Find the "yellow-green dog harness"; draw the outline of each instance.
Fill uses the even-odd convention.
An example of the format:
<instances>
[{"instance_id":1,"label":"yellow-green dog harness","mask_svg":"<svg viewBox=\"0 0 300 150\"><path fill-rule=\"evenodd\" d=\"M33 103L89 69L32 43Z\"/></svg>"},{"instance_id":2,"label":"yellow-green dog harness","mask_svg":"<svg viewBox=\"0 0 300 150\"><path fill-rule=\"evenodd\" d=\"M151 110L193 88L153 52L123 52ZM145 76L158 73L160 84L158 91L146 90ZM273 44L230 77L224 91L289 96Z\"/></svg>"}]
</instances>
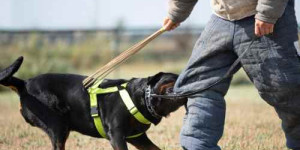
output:
<instances>
[{"instance_id":1,"label":"yellow-green dog harness","mask_svg":"<svg viewBox=\"0 0 300 150\"><path fill-rule=\"evenodd\" d=\"M98 131L98 132L102 137L107 138L106 134L104 130L102 122L98 112L98 104L97 95L100 94L106 94L110 93L119 92L121 98L129 111L140 123L147 124L151 124L151 122L144 117L137 108L134 104L129 94L126 89L127 83L122 84L121 87L125 88L120 90L119 90L117 86L113 87L103 88L99 88L99 86L102 82L104 80L97 80L89 89L88 87L88 92L90 96L90 101L91 115L94 120L94 123ZM144 133L141 133L127 137L128 138L134 138L139 136L143 134Z\"/></svg>"}]
</instances>

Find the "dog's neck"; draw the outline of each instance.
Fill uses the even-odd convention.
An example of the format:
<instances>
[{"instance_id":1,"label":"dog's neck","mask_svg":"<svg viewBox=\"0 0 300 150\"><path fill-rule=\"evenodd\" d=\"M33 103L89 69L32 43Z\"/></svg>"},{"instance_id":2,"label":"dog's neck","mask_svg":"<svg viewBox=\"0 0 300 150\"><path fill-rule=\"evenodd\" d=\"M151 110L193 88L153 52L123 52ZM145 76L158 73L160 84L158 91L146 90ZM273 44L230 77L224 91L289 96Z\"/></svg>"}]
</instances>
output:
<instances>
[{"instance_id":1,"label":"dog's neck","mask_svg":"<svg viewBox=\"0 0 300 150\"><path fill-rule=\"evenodd\" d=\"M139 84L139 86L128 86L128 89L127 89L129 93L135 93L130 95L134 96L132 97L131 97L134 103L138 109L144 116L147 119L152 123L156 125L160 122L162 118L155 117L147 108L147 106L145 98L145 90L147 87L147 80L145 79L133 79L129 81L128 85L133 84Z\"/></svg>"}]
</instances>

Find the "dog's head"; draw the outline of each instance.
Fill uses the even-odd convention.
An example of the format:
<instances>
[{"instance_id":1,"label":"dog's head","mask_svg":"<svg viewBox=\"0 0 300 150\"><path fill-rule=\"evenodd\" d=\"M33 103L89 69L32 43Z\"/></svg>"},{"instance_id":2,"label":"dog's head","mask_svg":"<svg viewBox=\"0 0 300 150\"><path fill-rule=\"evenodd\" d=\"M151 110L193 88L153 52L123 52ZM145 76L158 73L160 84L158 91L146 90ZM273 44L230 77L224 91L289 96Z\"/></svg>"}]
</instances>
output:
<instances>
[{"instance_id":1,"label":"dog's head","mask_svg":"<svg viewBox=\"0 0 300 150\"><path fill-rule=\"evenodd\" d=\"M150 89L152 94L163 95L168 95L173 93L173 91L174 85L178 77L178 75L171 73L165 73L161 72L149 78L148 77L148 82L147 84L149 85L151 89ZM181 106L185 105L187 101L187 98L177 99L170 99L156 98L152 97L151 104L155 110L158 115L166 117L167 116L172 112L176 110Z\"/></svg>"}]
</instances>

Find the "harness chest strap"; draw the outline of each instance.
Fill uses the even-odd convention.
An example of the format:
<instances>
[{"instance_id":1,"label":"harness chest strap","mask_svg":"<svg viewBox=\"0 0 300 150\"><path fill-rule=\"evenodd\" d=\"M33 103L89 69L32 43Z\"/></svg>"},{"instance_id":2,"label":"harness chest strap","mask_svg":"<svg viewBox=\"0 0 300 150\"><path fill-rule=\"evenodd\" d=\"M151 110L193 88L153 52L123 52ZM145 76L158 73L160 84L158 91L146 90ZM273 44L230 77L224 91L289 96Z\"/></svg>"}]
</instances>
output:
<instances>
[{"instance_id":1,"label":"harness chest strap","mask_svg":"<svg viewBox=\"0 0 300 150\"><path fill-rule=\"evenodd\" d=\"M89 89L90 101L91 115L94 121L94 123L99 134L104 138L106 138L106 132L105 134L104 129L102 123L101 118L99 117L97 105L98 105L97 102L97 95L90 92L90 91Z\"/></svg>"},{"instance_id":2,"label":"harness chest strap","mask_svg":"<svg viewBox=\"0 0 300 150\"><path fill-rule=\"evenodd\" d=\"M144 117L138 110L132 101L132 100L128 92L124 89L123 89L119 91L118 87L100 88L99 87L103 80L98 80L100 81L96 81L93 86L91 86L88 90L90 97L90 103L91 111L91 115L94 120L94 123L100 135L105 138L107 137L102 124L101 119L98 112L98 107L97 94L104 94L116 92L120 91L119 92L120 96L130 113L140 122L144 124L151 124L151 122ZM128 138L132 138L137 137L143 134L144 133L140 133L135 135L127 137ZM127 83L123 83L125 84L120 85L124 88L127 86Z\"/></svg>"},{"instance_id":3,"label":"harness chest strap","mask_svg":"<svg viewBox=\"0 0 300 150\"><path fill-rule=\"evenodd\" d=\"M124 89L123 89L119 91L119 93L124 103L129 111L140 123L147 124L151 124L151 122L144 117L137 108L134 104L128 92Z\"/></svg>"}]
</instances>

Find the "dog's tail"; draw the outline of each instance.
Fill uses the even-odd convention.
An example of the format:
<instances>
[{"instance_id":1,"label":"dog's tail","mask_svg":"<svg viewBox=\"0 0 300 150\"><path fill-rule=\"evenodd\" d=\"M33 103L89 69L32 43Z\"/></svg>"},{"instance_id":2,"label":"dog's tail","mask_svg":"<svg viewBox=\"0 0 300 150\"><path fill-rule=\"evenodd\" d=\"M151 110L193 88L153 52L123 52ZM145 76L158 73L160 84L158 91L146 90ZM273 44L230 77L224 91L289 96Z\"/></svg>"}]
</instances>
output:
<instances>
[{"instance_id":1,"label":"dog's tail","mask_svg":"<svg viewBox=\"0 0 300 150\"><path fill-rule=\"evenodd\" d=\"M6 86L7 86L16 91L17 91L24 87L25 82L23 80L13 77L13 76L19 69L23 61L23 57L21 56L12 64L8 67L1 71L0 72L0 84Z\"/></svg>"}]
</instances>

